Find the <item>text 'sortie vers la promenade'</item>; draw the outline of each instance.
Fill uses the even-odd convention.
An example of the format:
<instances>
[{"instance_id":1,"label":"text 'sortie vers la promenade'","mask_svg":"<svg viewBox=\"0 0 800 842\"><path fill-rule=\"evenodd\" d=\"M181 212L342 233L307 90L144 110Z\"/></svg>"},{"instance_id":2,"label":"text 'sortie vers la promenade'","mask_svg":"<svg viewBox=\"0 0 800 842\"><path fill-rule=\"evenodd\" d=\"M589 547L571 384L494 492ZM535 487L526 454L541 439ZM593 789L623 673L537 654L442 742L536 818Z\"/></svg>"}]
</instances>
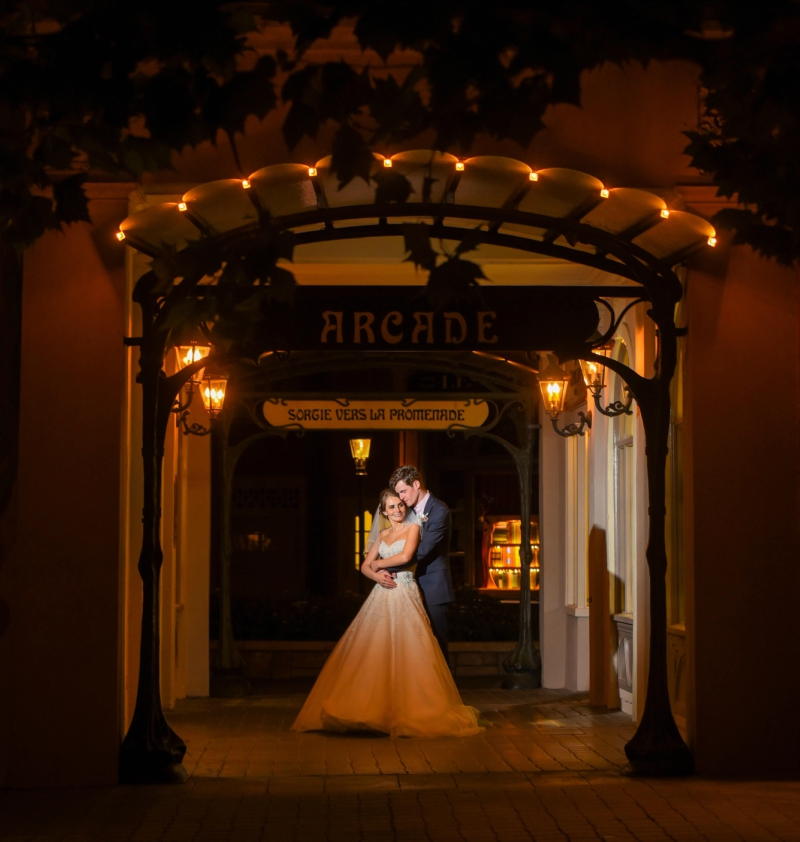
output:
<instances>
[{"instance_id":1,"label":"text 'sortie vers la promenade'","mask_svg":"<svg viewBox=\"0 0 800 842\"><path fill-rule=\"evenodd\" d=\"M390 400L297 400L274 398L263 402L263 413L266 421L273 427L302 427L306 429L323 429L446 430L453 427L466 428L478 428L485 423L489 415L489 404L481 399L432 401Z\"/></svg>"}]
</instances>

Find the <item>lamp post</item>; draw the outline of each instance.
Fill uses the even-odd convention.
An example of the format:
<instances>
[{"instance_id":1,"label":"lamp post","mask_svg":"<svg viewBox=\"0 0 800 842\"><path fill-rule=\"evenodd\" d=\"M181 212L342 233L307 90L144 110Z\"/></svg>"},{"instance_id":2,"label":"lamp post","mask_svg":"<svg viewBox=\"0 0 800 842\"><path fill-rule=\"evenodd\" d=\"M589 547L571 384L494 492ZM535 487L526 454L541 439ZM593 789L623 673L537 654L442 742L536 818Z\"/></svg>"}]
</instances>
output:
<instances>
[{"instance_id":1,"label":"lamp post","mask_svg":"<svg viewBox=\"0 0 800 842\"><path fill-rule=\"evenodd\" d=\"M578 413L581 420L579 424L570 424L560 430L557 421L559 416L564 410L564 405L570 376L559 366L555 362L551 362L546 368L537 375L544 408L550 418L555 432L563 437L570 437L576 435L584 436L586 428L591 428L591 412L586 413L582 411Z\"/></svg>"},{"instance_id":2,"label":"lamp post","mask_svg":"<svg viewBox=\"0 0 800 842\"><path fill-rule=\"evenodd\" d=\"M356 438L349 441L351 452L355 465L355 471L358 483L358 515L357 519L358 531L358 552L359 568L363 560L364 550L364 528L363 477L367 475L366 464L370 454L371 438Z\"/></svg>"},{"instance_id":3,"label":"lamp post","mask_svg":"<svg viewBox=\"0 0 800 842\"><path fill-rule=\"evenodd\" d=\"M158 297L145 285L138 289L135 297L142 309L143 336L128 340L128 345L137 345L140 349L138 382L142 385L143 530L138 568L142 581L142 613L137 694L131 723L121 746L119 761L120 780L124 783L169 783L186 781L188 777L182 763L186 748L184 741L171 729L163 714L160 691L160 576L163 559L161 532L162 473L166 434L170 415L177 412L187 432L196 432L186 425L185 418L194 393L196 377L210 359L210 347L195 345L184 346L190 351L179 357L179 369L169 377L164 370L164 361L171 346L169 328L162 323ZM185 387L188 399L182 404L177 398Z\"/></svg>"}]
</instances>

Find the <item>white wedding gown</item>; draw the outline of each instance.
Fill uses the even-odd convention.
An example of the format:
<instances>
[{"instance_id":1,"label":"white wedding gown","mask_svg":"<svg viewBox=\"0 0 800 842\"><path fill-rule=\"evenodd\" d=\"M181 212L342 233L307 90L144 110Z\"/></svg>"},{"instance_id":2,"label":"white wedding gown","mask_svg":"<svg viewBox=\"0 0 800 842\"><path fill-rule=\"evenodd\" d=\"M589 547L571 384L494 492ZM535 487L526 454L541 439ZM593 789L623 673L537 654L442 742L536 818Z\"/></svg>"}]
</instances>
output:
<instances>
[{"instance_id":1,"label":"white wedding gown","mask_svg":"<svg viewBox=\"0 0 800 842\"><path fill-rule=\"evenodd\" d=\"M479 733L478 710L463 704L441 650L432 632L418 587L411 572L399 572L396 578L397 588L388 589L376 584L358 614L332 652L292 727L296 731L327 730L332 731L369 730L387 733L394 737L418 737L467 736ZM402 552L404 540L388 546L382 541L379 548L380 558L388 558Z\"/></svg>"}]
</instances>

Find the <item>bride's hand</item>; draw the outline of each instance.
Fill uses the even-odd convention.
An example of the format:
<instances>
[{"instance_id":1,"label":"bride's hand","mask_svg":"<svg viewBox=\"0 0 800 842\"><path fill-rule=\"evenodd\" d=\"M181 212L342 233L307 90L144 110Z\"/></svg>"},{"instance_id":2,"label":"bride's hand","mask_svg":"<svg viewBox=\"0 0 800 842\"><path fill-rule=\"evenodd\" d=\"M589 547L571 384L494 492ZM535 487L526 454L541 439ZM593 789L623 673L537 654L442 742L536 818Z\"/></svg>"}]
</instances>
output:
<instances>
[{"instance_id":1,"label":"bride's hand","mask_svg":"<svg viewBox=\"0 0 800 842\"><path fill-rule=\"evenodd\" d=\"M380 570L375 572L373 577L378 584L385 588L389 589L396 588L397 584L394 579L393 575L386 570Z\"/></svg>"}]
</instances>

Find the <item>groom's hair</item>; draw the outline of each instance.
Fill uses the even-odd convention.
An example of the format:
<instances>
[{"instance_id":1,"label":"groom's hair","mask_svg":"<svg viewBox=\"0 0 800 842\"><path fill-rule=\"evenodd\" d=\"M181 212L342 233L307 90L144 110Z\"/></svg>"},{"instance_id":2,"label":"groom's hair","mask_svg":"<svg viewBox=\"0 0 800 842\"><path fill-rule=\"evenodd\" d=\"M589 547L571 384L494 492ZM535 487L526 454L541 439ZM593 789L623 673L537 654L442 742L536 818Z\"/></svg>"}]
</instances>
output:
<instances>
[{"instance_id":1,"label":"groom's hair","mask_svg":"<svg viewBox=\"0 0 800 842\"><path fill-rule=\"evenodd\" d=\"M409 465L398 467L392 474L389 481L390 487L394 489L398 482L403 482L407 485L411 486L415 481L419 481L420 485L424 488L424 481L421 473L415 466Z\"/></svg>"}]
</instances>

